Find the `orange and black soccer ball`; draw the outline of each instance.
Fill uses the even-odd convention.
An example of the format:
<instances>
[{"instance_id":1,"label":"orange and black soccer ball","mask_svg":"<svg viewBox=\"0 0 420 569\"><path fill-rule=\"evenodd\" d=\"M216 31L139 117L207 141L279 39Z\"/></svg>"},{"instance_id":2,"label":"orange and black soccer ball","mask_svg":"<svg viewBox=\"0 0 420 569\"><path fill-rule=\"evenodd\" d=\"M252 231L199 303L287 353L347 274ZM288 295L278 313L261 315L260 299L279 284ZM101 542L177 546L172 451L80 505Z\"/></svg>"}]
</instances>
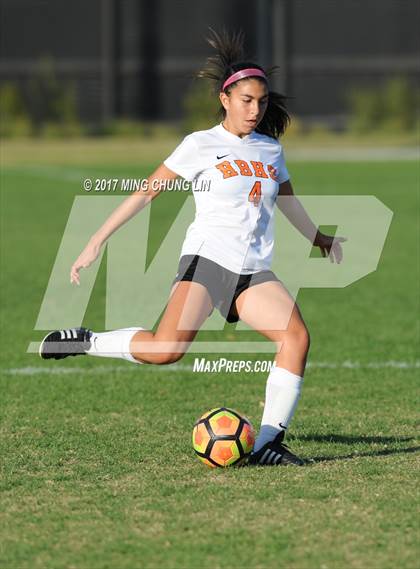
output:
<instances>
[{"instance_id":1,"label":"orange and black soccer ball","mask_svg":"<svg viewBox=\"0 0 420 569\"><path fill-rule=\"evenodd\" d=\"M193 447L200 460L210 467L224 467L242 464L251 452L255 441L255 434L253 426L248 419L233 409L222 407L213 409L202 415L195 423L192 436Z\"/></svg>"}]
</instances>

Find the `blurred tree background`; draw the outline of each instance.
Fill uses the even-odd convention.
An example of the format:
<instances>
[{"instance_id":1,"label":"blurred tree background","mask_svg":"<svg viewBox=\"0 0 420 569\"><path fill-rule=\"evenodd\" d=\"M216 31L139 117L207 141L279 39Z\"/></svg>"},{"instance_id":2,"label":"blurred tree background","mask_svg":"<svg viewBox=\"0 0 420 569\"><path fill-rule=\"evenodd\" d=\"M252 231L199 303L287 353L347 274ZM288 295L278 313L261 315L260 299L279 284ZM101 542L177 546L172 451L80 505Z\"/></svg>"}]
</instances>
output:
<instances>
[{"instance_id":1,"label":"blurred tree background","mask_svg":"<svg viewBox=\"0 0 420 569\"><path fill-rule=\"evenodd\" d=\"M93 0L88 4L75 0L71 6L63 0L0 0L1 61L0 66L0 136L4 138L21 137L65 138L85 136L166 137L211 127L218 119L219 102L210 85L193 77L211 51L205 40L209 27L245 31L249 56L267 66L278 64L281 70L270 87L290 95L293 121L289 136L331 132L361 137L376 134L385 138L406 133L415 137L420 125L419 50L418 29L420 9L417 1L378 0L333 2L329 0L249 0L215 1L210 8L204 1L183 0L173 3L157 1L152 4L142 1Z\"/></svg>"}]
</instances>

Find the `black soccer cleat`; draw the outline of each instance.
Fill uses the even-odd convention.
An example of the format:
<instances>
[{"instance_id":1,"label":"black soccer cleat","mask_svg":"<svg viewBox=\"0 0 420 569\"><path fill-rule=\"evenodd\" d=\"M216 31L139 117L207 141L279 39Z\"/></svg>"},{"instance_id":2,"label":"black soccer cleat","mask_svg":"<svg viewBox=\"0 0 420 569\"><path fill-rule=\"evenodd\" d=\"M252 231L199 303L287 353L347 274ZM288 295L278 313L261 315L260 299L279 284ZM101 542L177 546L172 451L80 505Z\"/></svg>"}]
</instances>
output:
<instances>
[{"instance_id":1,"label":"black soccer cleat","mask_svg":"<svg viewBox=\"0 0 420 569\"><path fill-rule=\"evenodd\" d=\"M250 455L248 461L249 465L285 466L289 465L298 466L302 466L306 463L302 459L293 454L283 442L285 432L281 431L275 438L274 440L267 443L258 451Z\"/></svg>"},{"instance_id":2,"label":"black soccer cleat","mask_svg":"<svg viewBox=\"0 0 420 569\"><path fill-rule=\"evenodd\" d=\"M48 333L41 343L39 349L39 354L42 359L62 359L70 356L85 355L87 350L91 347L90 339L92 334L91 330L83 328L74 328L70 329L58 330Z\"/></svg>"}]
</instances>

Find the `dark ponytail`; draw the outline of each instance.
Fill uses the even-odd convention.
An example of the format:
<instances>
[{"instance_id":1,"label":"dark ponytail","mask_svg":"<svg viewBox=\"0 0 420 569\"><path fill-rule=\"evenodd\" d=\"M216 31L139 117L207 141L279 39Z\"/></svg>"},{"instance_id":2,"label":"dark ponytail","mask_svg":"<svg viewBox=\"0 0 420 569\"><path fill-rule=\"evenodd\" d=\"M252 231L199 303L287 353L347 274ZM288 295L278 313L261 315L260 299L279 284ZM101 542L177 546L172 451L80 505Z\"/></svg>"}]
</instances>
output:
<instances>
[{"instance_id":1,"label":"dark ponytail","mask_svg":"<svg viewBox=\"0 0 420 569\"><path fill-rule=\"evenodd\" d=\"M221 92L224 82L234 73L242 69L255 68L262 70L268 78L276 71L277 67L267 70L253 62L245 60L244 45L244 36L243 32L229 34L225 29L218 33L210 28L210 37L206 40L216 51L215 55L208 58L204 67L196 77L210 79L214 84L214 88L217 93ZM255 130L259 133L276 139L283 135L290 121L290 117L285 104L288 97L273 91L269 91L268 105L263 118ZM229 95L236 82L227 87L224 92ZM222 105L219 111L219 116L224 118L226 113ZM255 77L255 79L267 84L264 78Z\"/></svg>"}]
</instances>

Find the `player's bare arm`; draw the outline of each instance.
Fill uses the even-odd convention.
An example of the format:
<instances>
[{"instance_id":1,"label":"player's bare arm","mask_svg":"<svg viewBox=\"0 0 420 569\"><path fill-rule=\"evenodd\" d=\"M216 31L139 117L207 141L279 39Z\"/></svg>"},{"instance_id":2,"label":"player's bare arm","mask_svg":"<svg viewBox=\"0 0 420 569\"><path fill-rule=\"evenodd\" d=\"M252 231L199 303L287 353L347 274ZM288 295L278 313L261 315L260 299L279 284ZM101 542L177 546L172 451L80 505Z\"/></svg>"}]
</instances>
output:
<instances>
[{"instance_id":1,"label":"player's bare arm","mask_svg":"<svg viewBox=\"0 0 420 569\"><path fill-rule=\"evenodd\" d=\"M318 230L314 223L295 194L290 179L279 185L279 193L276 202L278 207L296 229L316 246L320 248L321 253L323 257L328 256L331 262L341 263L343 257L343 253L341 243L347 240L345 237L335 237L324 234Z\"/></svg>"},{"instance_id":2,"label":"player's bare arm","mask_svg":"<svg viewBox=\"0 0 420 569\"><path fill-rule=\"evenodd\" d=\"M74 263L71 268L70 275L70 282L80 285L80 269L89 267L97 258L103 245L113 233L143 209L154 199L161 193L164 188L164 184L156 183L174 179L178 177L176 173L172 172L166 165L162 164L148 177L145 188L135 192L126 199L114 211L100 228L91 238L86 246Z\"/></svg>"}]
</instances>

